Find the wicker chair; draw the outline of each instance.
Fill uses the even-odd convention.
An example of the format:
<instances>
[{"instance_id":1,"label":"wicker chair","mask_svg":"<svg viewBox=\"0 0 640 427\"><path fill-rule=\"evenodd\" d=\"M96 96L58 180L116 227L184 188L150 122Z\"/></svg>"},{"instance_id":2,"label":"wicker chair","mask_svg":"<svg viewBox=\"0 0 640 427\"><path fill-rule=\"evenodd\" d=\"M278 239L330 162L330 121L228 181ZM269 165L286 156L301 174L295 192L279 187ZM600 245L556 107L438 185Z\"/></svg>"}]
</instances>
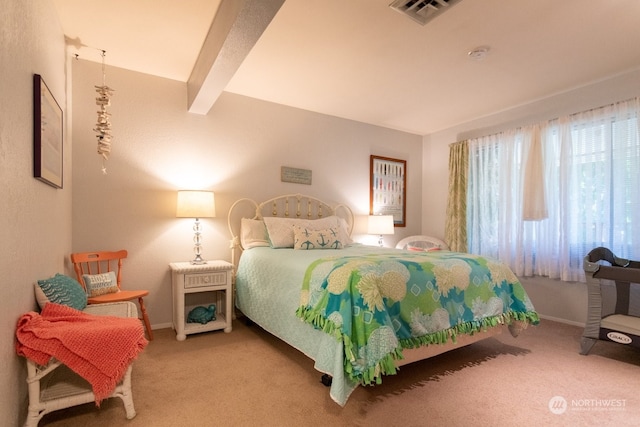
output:
<instances>
[{"instance_id":1,"label":"wicker chair","mask_svg":"<svg viewBox=\"0 0 640 427\"><path fill-rule=\"evenodd\" d=\"M423 235L413 235L405 238L399 241L396 246L397 249L403 249L418 248L424 250L434 250L438 249L445 250L449 250L448 245L443 241L437 238L429 236Z\"/></svg>"},{"instance_id":2,"label":"wicker chair","mask_svg":"<svg viewBox=\"0 0 640 427\"><path fill-rule=\"evenodd\" d=\"M28 414L25 423L25 427L36 427L43 416L50 412L95 401L95 397L89 383L60 362L53 359L45 366L41 366L27 358L27 378L29 399ZM136 305L131 302L118 302L114 303L87 306L84 312L96 315L104 315L124 317L138 317ZM123 378L118 384L110 397L118 397L123 401L127 419L135 418L136 412L134 406L131 388L131 379L132 365L129 365Z\"/></svg>"}]
</instances>

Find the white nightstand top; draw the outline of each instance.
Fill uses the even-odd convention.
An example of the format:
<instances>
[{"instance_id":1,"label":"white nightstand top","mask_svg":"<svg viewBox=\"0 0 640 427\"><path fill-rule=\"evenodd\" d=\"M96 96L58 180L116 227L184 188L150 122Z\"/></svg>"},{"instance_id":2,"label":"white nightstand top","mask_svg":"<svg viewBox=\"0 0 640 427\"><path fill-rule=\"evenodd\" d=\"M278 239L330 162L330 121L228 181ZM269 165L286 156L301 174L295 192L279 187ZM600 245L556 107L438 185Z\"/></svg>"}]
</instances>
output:
<instances>
[{"instance_id":1,"label":"white nightstand top","mask_svg":"<svg viewBox=\"0 0 640 427\"><path fill-rule=\"evenodd\" d=\"M178 273L195 273L205 271L212 271L219 270L224 271L233 268L232 264L226 261L220 260L210 260L205 264L192 264L189 262L173 262L169 264L170 268Z\"/></svg>"}]
</instances>

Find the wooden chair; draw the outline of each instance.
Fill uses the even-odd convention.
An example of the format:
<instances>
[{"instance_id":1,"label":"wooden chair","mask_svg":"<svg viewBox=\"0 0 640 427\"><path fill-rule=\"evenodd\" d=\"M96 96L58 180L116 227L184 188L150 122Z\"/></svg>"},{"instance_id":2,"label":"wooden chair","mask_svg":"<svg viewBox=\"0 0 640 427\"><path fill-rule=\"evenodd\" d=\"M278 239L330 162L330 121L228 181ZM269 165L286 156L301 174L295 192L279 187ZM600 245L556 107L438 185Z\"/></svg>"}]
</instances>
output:
<instances>
[{"instance_id":1,"label":"wooden chair","mask_svg":"<svg viewBox=\"0 0 640 427\"><path fill-rule=\"evenodd\" d=\"M83 278L84 274L99 274L113 271L116 275L118 291L114 293L110 293L93 297L88 297L87 304L98 304L137 300L140 307L141 316L145 326L149 341L153 340L153 334L144 303L143 298L149 294L148 290L121 290L122 260L126 258L129 253L125 250L118 251L103 251L76 253L70 255L78 281L86 290L87 288Z\"/></svg>"}]
</instances>

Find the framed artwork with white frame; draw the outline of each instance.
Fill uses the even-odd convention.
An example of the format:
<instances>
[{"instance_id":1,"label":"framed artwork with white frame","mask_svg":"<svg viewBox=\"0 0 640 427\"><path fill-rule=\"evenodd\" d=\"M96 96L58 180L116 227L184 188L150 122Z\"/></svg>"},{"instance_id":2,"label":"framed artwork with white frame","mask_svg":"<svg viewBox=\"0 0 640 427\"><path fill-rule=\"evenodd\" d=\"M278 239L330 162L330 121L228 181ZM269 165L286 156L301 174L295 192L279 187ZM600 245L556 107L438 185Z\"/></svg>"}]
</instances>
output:
<instances>
[{"instance_id":1,"label":"framed artwork with white frame","mask_svg":"<svg viewBox=\"0 0 640 427\"><path fill-rule=\"evenodd\" d=\"M406 160L402 160L379 156L370 155L370 215L392 215L394 220L394 227L406 227L406 173L407 169Z\"/></svg>"}]
</instances>

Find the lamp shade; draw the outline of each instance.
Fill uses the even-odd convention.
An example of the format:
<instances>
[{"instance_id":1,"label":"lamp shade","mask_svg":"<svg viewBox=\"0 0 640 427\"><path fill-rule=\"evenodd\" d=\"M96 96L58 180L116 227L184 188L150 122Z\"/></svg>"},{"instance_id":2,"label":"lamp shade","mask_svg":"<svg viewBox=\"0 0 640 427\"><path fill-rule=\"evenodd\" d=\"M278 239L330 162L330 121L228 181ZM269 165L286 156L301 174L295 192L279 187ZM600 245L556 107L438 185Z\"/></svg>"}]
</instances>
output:
<instances>
[{"instance_id":1,"label":"lamp shade","mask_svg":"<svg viewBox=\"0 0 640 427\"><path fill-rule=\"evenodd\" d=\"M214 193L210 191L199 191L184 190L178 191L177 202L176 217L195 218L202 218L215 217L215 202Z\"/></svg>"},{"instance_id":2,"label":"lamp shade","mask_svg":"<svg viewBox=\"0 0 640 427\"><path fill-rule=\"evenodd\" d=\"M389 234L394 234L394 223L392 215L372 215L368 217L368 234L382 235Z\"/></svg>"}]
</instances>

